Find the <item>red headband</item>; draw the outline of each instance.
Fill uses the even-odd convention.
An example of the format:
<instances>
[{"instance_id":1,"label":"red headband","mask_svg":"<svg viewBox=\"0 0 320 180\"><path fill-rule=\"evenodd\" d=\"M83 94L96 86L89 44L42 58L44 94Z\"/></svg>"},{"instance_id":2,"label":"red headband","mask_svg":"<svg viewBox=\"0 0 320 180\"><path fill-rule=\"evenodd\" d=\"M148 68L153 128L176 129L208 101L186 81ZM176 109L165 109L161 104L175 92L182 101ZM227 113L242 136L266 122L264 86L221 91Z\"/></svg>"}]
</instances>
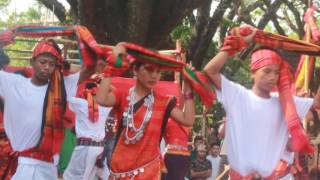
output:
<instances>
[{"instance_id":1,"label":"red headband","mask_svg":"<svg viewBox=\"0 0 320 180\"><path fill-rule=\"evenodd\" d=\"M254 71L267 65L276 64L281 65L283 61L280 55L273 51L268 49L260 49L262 50L258 50L252 54L250 67L251 71Z\"/></svg>"},{"instance_id":2,"label":"red headband","mask_svg":"<svg viewBox=\"0 0 320 180\"><path fill-rule=\"evenodd\" d=\"M32 58L33 57L34 58L40 55L41 54L45 53L49 53L53 55L53 56L57 58L58 62L62 62L63 59L60 52L53 47L53 43L48 41L40 41L36 46L34 49L33 54Z\"/></svg>"}]
</instances>

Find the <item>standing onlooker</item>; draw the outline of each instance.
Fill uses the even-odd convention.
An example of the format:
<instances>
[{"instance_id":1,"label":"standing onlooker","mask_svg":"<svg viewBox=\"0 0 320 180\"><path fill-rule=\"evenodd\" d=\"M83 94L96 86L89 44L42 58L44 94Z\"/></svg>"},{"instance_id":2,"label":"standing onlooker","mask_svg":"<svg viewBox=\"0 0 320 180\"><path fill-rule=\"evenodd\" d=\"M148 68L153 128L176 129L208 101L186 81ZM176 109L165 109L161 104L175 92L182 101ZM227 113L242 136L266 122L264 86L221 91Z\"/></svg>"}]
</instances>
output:
<instances>
[{"instance_id":1,"label":"standing onlooker","mask_svg":"<svg viewBox=\"0 0 320 180\"><path fill-rule=\"evenodd\" d=\"M191 162L191 170L190 168L191 173L190 174L191 180L205 180L212 175L212 166L211 162L207 159L206 160L207 151L206 146L203 144L201 144L197 146L197 159Z\"/></svg>"},{"instance_id":2,"label":"standing onlooker","mask_svg":"<svg viewBox=\"0 0 320 180\"><path fill-rule=\"evenodd\" d=\"M200 144L204 144L204 140L202 136L195 136L194 139L194 143L193 150L191 152L190 156L190 160L193 161L197 159L197 148Z\"/></svg>"},{"instance_id":3,"label":"standing onlooker","mask_svg":"<svg viewBox=\"0 0 320 180\"><path fill-rule=\"evenodd\" d=\"M228 164L227 157L224 155L220 155L220 144L218 143L213 143L210 148L210 154L208 158L212 165L212 171L211 176L207 179L209 180L213 180L218 176L224 171L224 166Z\"/></svg>"}]
</instances>

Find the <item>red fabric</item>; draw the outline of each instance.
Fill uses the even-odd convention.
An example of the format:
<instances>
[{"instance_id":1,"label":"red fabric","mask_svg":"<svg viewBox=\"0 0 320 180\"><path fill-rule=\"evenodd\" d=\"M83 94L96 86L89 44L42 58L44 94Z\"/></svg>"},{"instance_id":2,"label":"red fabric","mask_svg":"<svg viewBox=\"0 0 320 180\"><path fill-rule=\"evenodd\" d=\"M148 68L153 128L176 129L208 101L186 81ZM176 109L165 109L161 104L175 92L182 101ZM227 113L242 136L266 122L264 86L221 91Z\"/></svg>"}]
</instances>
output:
<instances>
[{"instance_id":1,"label":"red fabric","mask_svg":"<svg viewBox=\"0 0 320 180\"><path fill-rule=\"evenodd\" d=\"M36 46L33 51L33 55L31 56L34 58L40 55L41 54L45 53L49 53L53 55L53 56L57 58L58 62L58 63L62 62L63 59L61 55L53 46L52 42L47 41L43 40L44 41L40 41Z\"/></svg>"},{"instance_id":2,"label":"red fabric","mask_svg":"<svg viewBox=\"0 0 320 180\"><path fill-rule=\"evenodd\" d=\"M117 144L114 151L111 162L111 167L114 172L121 172L131 170L140 166L152 160L160 154L159 144L162 119L164 115L164 110L166 107L170 96L174 96L179 97L181 90L178 84L171 82L164 81L160 81L154 86L155 96L155 101L151 121L146 128L145 134L143 138L135 144L128 145L124 144L124 129ZM128 89L135 84L135 79L125 78L116 77L112 79L112 86L114 87L113 92L116 97L116 102L117 106L113 107L116 112L117 119L121 119L122 113L127 106L128 100L127 101ZM136 179L158 179L160 172L160 161L158 161L150 167L146 168L145 172L136 177ZM146 109L143 105L134 115L136 126L140 124L144 116ZM120 122L116 122L118 127ZM125 151L126 156L122 156ZM127 179L129 178L121 178L121 180ZM161 95L158 93L161 92Z\"/></svg>"},{"instance_id":3,"label":"red fabric","mask_svg":"<svg viewBox=\"0 0 320 180\"><path fill-rule=\"evenodd\" d=\"M292 147L294 151L304 153L314 153L314 147L310 143L308 137L305 133L301 125L299 116L298 116L293 98L291 91L293 83L293 79L290 70L290 66L278 55L274 51L266 49L256 51L252 55L251 70L254 71L264 66L272 64L276 64L280 65L280 74L278 83L279 97L282 109L292 140Z\"/></svg>"},{"instance_id":4,"label":"red fabric","mask_svg":"<svg viewBox=\"0 0 320 180\"><path fill-rule=\"evenodd\" d=\"M253 177L255 177L259 174L255 173L252 173L248 175L243 176L239 173L233 169L230 169L229 175L229 179L232 180L251 180L256 179ZM277 178L275 172L273 172L273 174L267 177L263 177L262 180L277 180Z\"/></svg>"},{"instance_id":5,"label":"red fabric","mask_svg":"<svg viewBox=\"0 0 320 180\"><path fill-rule=\"evenodd\" d=\"M44 124L41 130L41 135L37 146L22 152L13 152L9 144L6 145L7 152L9 159L9 164L7 171L14 172L16 167L16 161L18 156L24 156L33 158L49 162L53 162L53 155L59 153L61 145L63 141L64 133L63 118L64 114L62 102L63 102L62 89L61 85L62 79L61 80L62 75L59 68L56 68L52 74L48 87L47 101L45 101L46 107L44 111L42 122ZM47 52L53 55L58 59L59 64L62 60L61 55L52 47L53 43L46 41L42 41L37 44L34 50L33 57L36 57L41 54ZM4 169L2 166L0 169Z\"/></svg>"},{"instance_id":6,"label":"red fabric","mask_svg":"<svg viewBox=\"0 0 320 180\"><path fill-rule=\"evenodd\" d=\"M51 79L51 83L49 87L47 88L50 88L48 96L48 100L46 112L45 122L45 126L46 126L43 132L43 137L41 140L41 144L39 144L38 148L41 149L42 144L44 149L46 149L49 145L51 150L52 155L60 153L60 149L63 142L64 134L63 118L64 118L65 109L63 109L63 103L62 88L60 83L63 83L61 77L62 79L62 75L57 68L53 73ZM48 130L45 130L47 126ZM47 135L45 134L48 133Z\"/></svg>"},{"instance_id":7,"label":"red fabric","mask_svg":"<svg viewBox=\"0 0 320 180\"><path fill-rule=\"evenodd\" d=\"M41 152L45 152L51 156L60 152L61 145L63 141L64 133L64 128L63 124L64 114L65 113L63 105L64 99L62 92L63 90L61 85L62 81L62 75L61 66L60 66L63 59L61 55L53 46L53 42L43 40L38 43L35 48L33 53L33 57L37 57L39 55L43 53L49 53L56 57L57 59L58 68L55 68L54 72L52 73L48 87L49 89L47 96L47 100L45 103L46 107L43 118L44 118L42 123L45 123L39 142L39 143L35 149Z\"/></svg>"},{"instance_id":8,"label":"red fabric","mask_svg":"<svg viewBox=\"0 0 320 180\"><path fill-rule=\"evenodd\" d=\"M168 121L168 123L165 130L164 137L166 144L173 144L185 147L187 148L188 144L189 132L190 134L191 129L187 127L185 127L179 124L170 118Z\"/></svg>"},{"instance_id":9,"label":"red fabric","mask_svg":"<svg viewBox=\"0 0 320 180\"><path fill-rule=\"evenodd\" d=\"M75 26L75 33L77 34L79 46L80 50L84 65L88 67L93 67L98 59L106 54L103 50L107 51L111 50L107 48L101 48L94 38L90 31L84 26Z\"/></svg>"},{"instance_id":10,"label":"red fabric","mask_svg":"<svg viewBox=\"0 0 320 180\"><path fill-rule=\"evenodd\" d=\"M69 105L67 105L66 112L64 118L64 127L67 128L71 129L72 128L75 126L75 114L74 112L70 110Z\"/></svg>"},{"instance_id":11,"label":"red fabric","mask_svg":"<svg viewBox=\"0 0 320 180\"><path fill-rule=\"evenodd\" d=\"M14 31L12 30L7 30L0 33L0 48L10 44L14 42Z\"/></svg>"},{"instance_id":12,"label":"red fabric","mask_svg":"<svg viewBox=\"0 0 320 180\"><path fill-rule=\"evenodd\" d=\"M160 141L161 127L163 120L164 114L164 110L167 106L169 102L169 96L160 95L159 91L155 91L154 94L155 99L153 107L153 111L151 119L149 123L145 129L144 135L141 140L134 144L125 144L125 128L122 132L116 145L112 155L111 168L113 172L124 172L141 167L142 166L155 159L160 153L159 143ZM124 111L128 104L127 96L128 94L128 89L126 89L126 92L117 88L115 94L120 94L120 96L116 96L118 104L116 108L117 110L117 116L121 118ZM146 110L146 106L141 106L134 115L135 122L135 126L138 127L140 126L143 120ZM146 179L153 179L160 174L160 161L155 168L155 171L145 169L145 172L140 175ZM129 130L128 134L132 137L132 132ZM124 152L126 156L123 155Z\"/></svg>"},{"instance_id":13,"label":"red fabric","mask_svg":"<svg viewBox=\"0 0 320 180\"><path fill-rule=\"evenodd\" d=\"M121 55L116 56L113 54L107 58L107 60L108 64L105 66L104 71L103 73L105 77L120 76L129 69L130 66L128 60L127 62L127 58ZM120 61L122 62L121 65L117 66L117 58L121 58Z\"/></svg>"},{"instance_id":14,"label":"red fabric","mask_svg":"<svg viewBox=\"0 0 320 180\"><path fill-rule=\"evenodd\" d=\"M154 63L158 65L162 70L181 71L185 64L181 61L178 61L173 57L166 55L161 54L157 52L150 50L136 44L126 42L122 42L121 45L123 45L127 50L127 52L137 60L142 62L151 63L153 62ZM140 57L135 54L142 54L145 58L143 58ZM154 59L154 61L146 60L145 57L146 58L152 59ZM130 51L133 51L133 53L130 53Z\"/></svg>"},{"instance_id":15,"label":"red fabric","mask_svg":"<svg viewBox=\"0 0 320 180\"><path fill-rule=\"evenodd\" d=\"M41 151L41 150L34 148L28 149L21 152L13 151L10 145L9 141L8 140L5 144L1 144L0 147L1 147L0 156L1 161L0 162L0 176L1 180L10 180L13 175L15 174L17 166L18 166L18 158L19 156L28 157L48 162L53 162L52 156L51 155Z\"/></svg>"},{"instance_id":16,"label":"red fabric","mask_svg":"<svg viewBox=\"0 0 320 180\"><path fill-rule=\"evenodd\" d=\"M304 19L305 23L309 25L311 29L312 40L315 41L319 41L320 36L320 32L316 24L316 21L314 16L314 12L318 9L316 5L314 3L312 6L308 8L304 16Z\"/></svg>"},{"instance_id":17,"label":"red fabric","mask_svg":"<svg viewBox=\"0 0 320 180\"><path fill-rule=\"evenodd\" d=\"M24 67L12 66L8 66L3 70L7 72L11 72L13 73L17 71L24 71L29 78L32 77L33 73L33 69L30 67Z\"/></svg>"},{"instance_id":18,"label":"red fabric","mask_svg":"<svg viewBox=\"0 0 320 180\"><path fill-rule=\"evenodd\" d=\"M186 71L184 68L183 72L184 78L185 78L190 81L189 82L194 90L198 95L200 97L201 101L206 108L209 109L210 109L213 103L216 98L216 96L213 90L212 89L211 84L212 84L206 75L202 72L196 71L195 73L197 77L200 81L197 81L192 78Z\"/></svg>"},{"instance_id":19,"label":"red fabric","mask_svg":"<svg viewBox=\"0 0 320 180\"><path fill-rule=\"evenodd\" d=\"M254 37L254 42L272 48L279 48L284 49L289 51L298 52L303 54L314 55L318 55L320 52L320 46L319 46L315 44L306 42L302 40L299 40L291 39L285 36L274 34L261 30L257 30L257 31ZM241 27L236 27L234 28L230 31L231 35L242 36L246 36L253 32L252 27L248 26L245 26Z\"/></svg>"},{"instance_id":20,"label":"red fabric","mask_svg":"<svg viewBox=\"0 0 320 180\"><path fill-rule=\"evenodd\" d=\"M287 162L283 160L280 160L280 161L277 166L276 171L276 176L278 177L282 177L286 175L290 172L288 169L289 166Z\"/></svg>"},{"instance_id":21,"label":"red fabric","mask_svg":"<svg viewBox=\"0 0 320 180\"><path fill-rule=\"evenodd\" d=\"M194 71L187 67L185 63L181 61L177 61L174 57L166 55L160 54L151 50L150 50L138 45L130 43L123 42L121 43L127 50L128 56L122 57L123 61L121 68L120 66L116 67L117 58L113 54L108 61L113 65L111 66L107 65L104 70L104 76L107 77L114 76L118 76L124 72L129 68L128 64L136 60L142 62L156 65L158 67L162 70L176 71L180 71L183 75L190 83L192 87L199 96L204 105L208 108L211 107L214 101L215 97L213 90L210 86L211 84L203 73Z\"/></svg>"},{"instance_id":22,"label":"red fabric","mask_svg":"<svg viewBox=\"0 0 320 180\"><path fill-rule=\"evenodd\" d=\"M227 52L229 55L230 56L234 56L234 55L242 50L247 47L247 43L245 42L241 36L235 36L232 35L225 37L223 45L223 47L219 50Z\"/></svg>"},{"instance_id":23,"label":"red fabric","mask_svg":"<svg viewBox=\"0 0 320 180\"><path fill-rule=\"evenodd\" d=\"M176 97L178 101L181 99L181 89L178 83L177 83L170 81L159 81L153 88L154 90L158 92L162 92L162 94L168 96L172 96ZM135 85L136 82L137 81L131 78L113 77L112 80L112 86L120 90L126 91L131 87Z\"/></svg>"},{"instance_id":24,"label":"red fabric","mask_svg":"<svg viewBox=\"0 0 320 180\"><path fill-rule=\"evenodd\" d=\"M282 59L276 52L269 50L262 49L264 50L259 50L253 53L251 57L251 59L250 68L252 72L263 67L267 65L278 64L276 65L281 65L282 61Z\"/></svg>"},{"instance_id":25,"label":"red fabric","mask_svg":"<svg viewBox=\"0 0 320 180\"><path fill-rule=\"evenodd\" d=\"M96 94L97 88L93 88L91 89L83 89L81 93L80 91L80 97L87 100L88 106L89 117L88 117L91 122L97 122L99 118L99 114L98 105L96 99L92 96Z\"/></svg>"},{"instance_id":26,"label":"red fabric","mask_svg":"<svg viewBox=\"0 0 320 180\"><path fill-rule=\"evenodd\" d=\"M69 27L63 30L53 30L49 27L55 28L55 26L45 26L37 24L33 25L24 25L15 27L13 31L14 31L16 37L17 36L38 38L41 37L45 37L64 36L70 36L74 34L74 33L71 27L69 29ZM49 28L47 31L42 31L41 29L42 27L47 28ZM23 30L25 29L29 29L29 31ZM41 28L39 29L37 31L37 28ZM33 30L31 29L35 29L35 31Z\"/></svg>"},{"instance_id":27,"label":"red fabric","mask_svg":"<svg viewBox=\"0 0 320 180\"><path fill-rule=\"evenodd\" d=\"M0 176L1 180L10 180L11 178L14 174L16 170L17 165L17 161L18 153L13 153L13 152L10 146L9 141L6 141L0 144L0 150Z\"/></svg>"}]
</instances>

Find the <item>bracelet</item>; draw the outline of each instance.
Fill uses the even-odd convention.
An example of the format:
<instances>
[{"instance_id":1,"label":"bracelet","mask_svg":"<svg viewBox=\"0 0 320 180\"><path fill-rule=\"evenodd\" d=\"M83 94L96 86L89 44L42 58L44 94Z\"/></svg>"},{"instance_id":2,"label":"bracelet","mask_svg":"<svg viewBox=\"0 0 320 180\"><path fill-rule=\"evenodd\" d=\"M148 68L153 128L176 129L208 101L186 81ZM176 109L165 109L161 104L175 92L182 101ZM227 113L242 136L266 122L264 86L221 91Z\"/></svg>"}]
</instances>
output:
<instances>
[{"instance_id":1,"label":"bracelet","mask_svg":"<svg viewBox=\"0 0 320 180\"><path fill-rule=\"evenodd\" d=\"M104 69L103 73L103 77L111 77L112 75L112 69L108 64Z\"/></svg>"},{"instance_id":2,"label":"bracelet","mask_svg":"<svg viewBox=\"0 0 320 180\"><path fill-rule=\"evenodd\" d=\"M182 95L184 95L184 100L193 99L194 97L194 93L191 91L187 91L189 92L186 92Z\"/></svg>"}]
</instances>

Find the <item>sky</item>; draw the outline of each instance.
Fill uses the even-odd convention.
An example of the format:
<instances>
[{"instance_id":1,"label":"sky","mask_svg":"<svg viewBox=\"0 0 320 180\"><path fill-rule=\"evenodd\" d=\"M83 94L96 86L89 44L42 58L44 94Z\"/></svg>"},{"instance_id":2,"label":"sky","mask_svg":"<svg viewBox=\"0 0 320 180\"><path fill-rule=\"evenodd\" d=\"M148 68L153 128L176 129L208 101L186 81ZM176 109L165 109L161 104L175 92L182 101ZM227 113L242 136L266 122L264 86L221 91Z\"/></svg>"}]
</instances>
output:
<instances>
[{"instance_id":1,"label":"sky","mask_svg":"<svg viewBox=\"0 0 320 180\"><path fill-rule=\"evenodd\" d=\"M34 5L34 4L38 2L35 0L11 0L11 2L8 8L10 11L14 11L16 10L17 12L21 12L25 11L30 7ZM57 0L60 2L67 8L65 9L69 9L69 5L66 0Z\"/></svg>"}]
</instances>

